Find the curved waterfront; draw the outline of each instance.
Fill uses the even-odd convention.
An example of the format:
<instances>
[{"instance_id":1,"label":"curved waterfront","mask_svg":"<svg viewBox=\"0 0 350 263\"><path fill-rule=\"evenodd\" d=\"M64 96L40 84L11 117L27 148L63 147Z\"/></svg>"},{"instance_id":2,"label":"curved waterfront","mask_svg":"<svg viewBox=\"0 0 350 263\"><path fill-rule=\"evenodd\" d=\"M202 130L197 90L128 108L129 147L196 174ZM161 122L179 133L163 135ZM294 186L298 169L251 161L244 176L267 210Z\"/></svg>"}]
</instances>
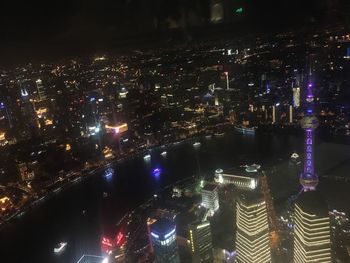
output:
<instances>
[{"instance_id":1,"label":"curved waterfront","mask_svg":"<svg viewBox=\"0 0 350 263\"><path fill-rule=\"evenodd\" d=\"M136 207L162 189L167 185L200 172L209 174L218 168L227 168L246 163L259 163L266 167L271 167L279 163L285 163L293 151L302 152L303 135L267 134L258 134L254 136L246 136L231 130L224 137L200 138L201 147L194 148L191 141L177 144L167 149L161 147L150 151L151 157L150 162L145 162L142 156L137 157L115 165L116 174L110 180L106 180L101 173L97 174L77 183L55 195L45 202L29 211L22 217L11 222L9 226L2 230L0 244L2 258L5 258L4 262L73 262L85 253L100 254L99 237L108 227L113 225L128 211ZM292 170L286 170L284 174L275 175L274 185L271 185L272 191L277 193L281 200L292 192L297 191L298 183ZM58 256L53 254L53 247L62 240L68 241L67 251ZM151 172L156 168L163 170L160 175L156 176ZM10 251L14 248L19 252L14 255ZM159 154L167 150L166 158ZM104 192L108 194L107 198L102 197Z\"/></svg>"}]
</instances>

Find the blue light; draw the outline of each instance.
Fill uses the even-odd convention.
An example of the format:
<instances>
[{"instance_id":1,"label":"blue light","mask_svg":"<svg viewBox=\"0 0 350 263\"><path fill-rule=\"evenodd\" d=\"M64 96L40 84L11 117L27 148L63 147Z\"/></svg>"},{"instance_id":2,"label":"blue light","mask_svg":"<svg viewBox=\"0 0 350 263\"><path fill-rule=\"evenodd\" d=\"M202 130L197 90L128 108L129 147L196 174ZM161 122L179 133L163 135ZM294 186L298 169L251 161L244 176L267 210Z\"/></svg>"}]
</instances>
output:
<instances>
[{"instance_id":1,"label":"blue light","mask_svg":"<svg viewBox=\"0 0 350 263\"><path fill-rule=\"evenodd\" d=\"M152 232L151 231L151 235L156 238L159 238L159 235L156 234Z\"/></svg>"},{"instance_id":2,"label":"blue light","mask_svg":"<svg viewBox=\"0 0 350 263\"><path fill-rule=\"evenodd\" d=\"M314 111L310 109L308 110L306 111L311 114L311 113Z\"/></svg>"},{"instance_id":3,"label":"blue light","mask_svg":"<svg viewBox=\"0 0 350 263\"><path fill-rule=\"evenodd\" d=\"M162 171L160 168L155 168L155 170L154 168L152 172L153 176L158 177L161 175Z\"/></svg>"},{"instance_id":4,"label":"blue light","mask_svg":"<svg viewBox=\"0 0 350 263\"><path fill-rule=\"evenodd\" d=\"M91 97L90 100L90 102L92 102L96 100L96 98L95 97Z\"/></svg>"},{"instance_id":5,"label":"blue light","mask_svg":"<svg viewBox=\"0 0 350 263\"><path fill-rule=\"evenodd\" d=\"M105 170L104 177L107 179L113 178L112 177L114 173L114 170L111 168L109 168Z\"/></svg>"},{"instance_id":6,"label":"blue light","mask_svg":"<svg viewBox=\"0 0 350 263\"><path fill-rule=\"evenodd\" d=\"M174 234L176 229L174 228L173 230L168 233L164 235L165 240L166 239L173 234Z\"/></svg>"},{"instance_id":7,"label":"blue light","mask_svg":"<svg viewBox=\"0 0 350 263\"><path fill-rule=\"evenodd\" d=\"M2 101L0 104L0 108L3 109L5 108L5 105Z\"/></svg>"}]
</instances>

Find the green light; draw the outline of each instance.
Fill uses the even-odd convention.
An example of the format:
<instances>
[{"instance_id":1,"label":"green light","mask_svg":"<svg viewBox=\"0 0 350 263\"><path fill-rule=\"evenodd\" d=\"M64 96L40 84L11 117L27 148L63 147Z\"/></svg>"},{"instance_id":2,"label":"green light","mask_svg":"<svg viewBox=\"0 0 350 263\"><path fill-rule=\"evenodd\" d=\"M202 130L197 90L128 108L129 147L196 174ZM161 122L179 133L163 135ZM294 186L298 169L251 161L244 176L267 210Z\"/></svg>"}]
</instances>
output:
<instances>
[{"instance_id":1,"label":"green light","mask_svg":"<svg viewBox=\"0 0 350 263\"><path fill-rule=\"evenodd\" d=\"M244 9L243 11L243 7L239 7L241 8L237 8L235 11L235 13L243 13Z\"/></svg>"}]
</instances>

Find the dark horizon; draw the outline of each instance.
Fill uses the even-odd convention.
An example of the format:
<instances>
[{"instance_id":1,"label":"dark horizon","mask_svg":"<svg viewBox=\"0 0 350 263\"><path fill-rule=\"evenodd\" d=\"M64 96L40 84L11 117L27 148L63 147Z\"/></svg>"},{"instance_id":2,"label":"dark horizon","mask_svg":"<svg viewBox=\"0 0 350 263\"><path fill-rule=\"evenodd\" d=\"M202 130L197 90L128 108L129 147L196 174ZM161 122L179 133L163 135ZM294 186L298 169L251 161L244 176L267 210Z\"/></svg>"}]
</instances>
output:
<instances>
[{"instance_id":1,"label":"dark horizon","mask_svg":"<svg viewBox=\"0 0 350 263\"><path fill-rule=\"evenodd\" d=\"M324 0L300 1L281 1L271 0L263 1L243 0L233 1L223 0L224 12L224 20L214 26L210 22L210 5L218 1L203 0L181 1L144 0L102 1L76 1L62 1L58 3L46 3L42 1L9 3L3 8L4 12L0 19L0 33L3 37L0 44L1 66L46 60L51 61L58 58L79 56L96 52L107 51L118 48L137 47L154 42L188 41L201 37L205 37L208 31L223 33L231 36L252 33L269 33L279 30L284 30L290 27L304 27L340 23L345 25L349 24L346 17L350 9L350 5L343 0L336 1ZM235 14L235 10L240 7L244 8L242 14Z\"/></svg>"}]
</instances>

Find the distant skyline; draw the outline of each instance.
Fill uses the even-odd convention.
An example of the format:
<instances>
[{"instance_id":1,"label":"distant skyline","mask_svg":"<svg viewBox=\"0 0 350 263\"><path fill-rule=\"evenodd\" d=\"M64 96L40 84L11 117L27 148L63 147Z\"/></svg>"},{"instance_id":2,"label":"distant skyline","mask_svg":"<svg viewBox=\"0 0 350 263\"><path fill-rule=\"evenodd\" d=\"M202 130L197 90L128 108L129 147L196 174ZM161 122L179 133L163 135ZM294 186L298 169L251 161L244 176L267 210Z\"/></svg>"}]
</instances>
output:
<instances>
[{"instance_id":1,"label":"distant skyline","mask_svg":"<svg viewBox=\"0 0 350 263\"><path fill-rule=\"evenodd\" d=\"M350 5L346 0L303 0L288 1L266 0L261 1L247 0L121 0L114 1L110 0L95 1L90 0L64 0L60 1L10 1L3 6L0 18L0 28L1 40L0 47L1 65L25 62L29 60L46 59L83 54L132 43L140 46L150 32L155 39L164 36L163 32L175 27L189 36L193 27L206 27L210 19L210 5L216 2L222 2L224 6L225 24L232 24L232 31L236 30L236 26L244 27L248 29L262 27L262 32L269 32L274 27L278 26L282 28L289 26L337 22L345 21L347 11ZM243 7L244 13L236 19L234 12L237 7Z\"/></svg>"}]
</instances>

